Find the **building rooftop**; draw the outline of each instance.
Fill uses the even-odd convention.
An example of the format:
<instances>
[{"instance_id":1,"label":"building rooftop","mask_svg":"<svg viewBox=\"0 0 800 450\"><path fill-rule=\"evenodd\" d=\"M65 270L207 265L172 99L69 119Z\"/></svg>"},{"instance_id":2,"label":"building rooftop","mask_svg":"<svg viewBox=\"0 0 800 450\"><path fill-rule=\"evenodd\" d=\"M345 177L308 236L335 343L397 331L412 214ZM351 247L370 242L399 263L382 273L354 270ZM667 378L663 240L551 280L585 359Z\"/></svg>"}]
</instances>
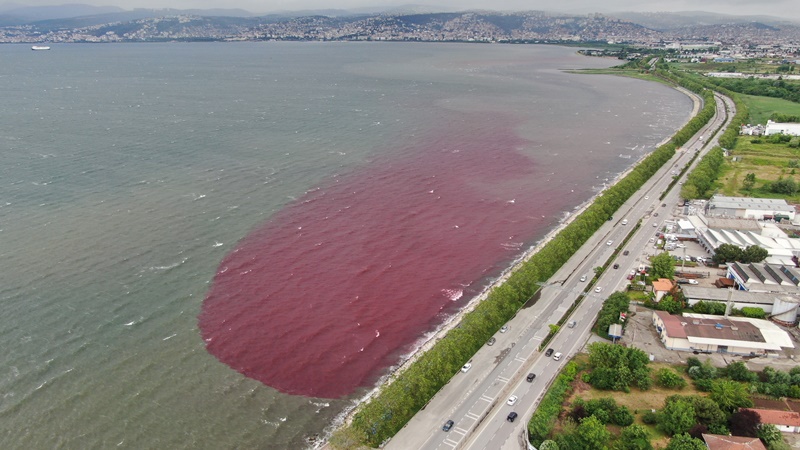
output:
<instances>
[{"instance_id":1,"label":"building rooftop","mask_svg":"<svg viewBox=\"0 0 800 450\"><path fill-rule=\"evenodd\" d=\"M687 335L683 327L681 318L680 316L672 315L665 311L654 311L655 314L661 319L664 324L667 333L670 337L681 338L686 338Z\"/></svg>"},{"instance_id":2,"label":"building rooftop","mask_svg":"<svg viewBox=\"0 0 800 450\"><path fill-rule=\"evenodd\" d=\"M720 323L723 327L721 335L728 333L723 329L727 326L738 329L729 331L738 333L739 339L727 339L728 343L720 342L709 330L705 330L706 336L693 336L690 330L685 331L690 342L703 343L712 343L720 345L733 345L741 347L774 350L779 350L783 348L795 348L791 338L788 333L775 324L767 320L742 317L730 317L726 319L722 316L688 313L683 313L684 322L699 319L705 323L715 324ZM748 337L748 333L753 333L751 326L757 328L760 336L751 341L742 339ZM721 321L726 320L727 324Z\"/></svg>"},{"instance_id":3,"label":"building rooftop","mask_svg":"<svg viewBox=\"0 0 800 450\"><path fill-rule=\"evenodd\" d=\"M710 208L749 209L762 210L794 212L793 206L788 205L786 201L782 199L754 198L742 197L731 197L716 195L710 199Z\"/></svg>"},{"instance_id":4,"label":"building rooftop","mask_svg":"<svg viewBox=\"0 0 800 450\"><path fill-rule=\"evenodd\" d=\"M732 302L737 303L755 303L773 305L777 294L752 292L747 291L722 289L687 285L683 285L682 290L687 299L694 300L704 300L726 302L730 296ZM793 297L786 301L792 301Z\"/></svg>"},{"instance_id":5,"label":"building rooftop","mask_svg":"<svg viewBox=\"0 0 800 450\"><path fill-rule=\"evenodd\" d=\"M774 410L749 408L749 410L753 411L759 414L762 423L790 426L800 426L800 412Z\"/></svg>"},{"instance_id":6,"label":"building rooftop","mask_svg":"<svg viewBox=\"0 0 800 450\"><path fill-rule=\"evenodd\" d=\"M664 278L660 278L652 282L654 292L655 291L669 291L673 289L673 282L669 279Z\"/></svg>"},{"instance_id":7,"label":"building rooftop","mask_svg":"<svg viewBox=\"0 0 800 450\"><path fill-rule=\"evenodd\" d=\"M728 265L729 273L735 277L737 282L744 285L744 289L749 291L781 293L792 294L796 295L800 294L800 271L792 265L780 264L772 264L756 263L746 264L735 262Z\"/></svg>"},{"instance_id":8,"label":"building rooftop","mask_svg":"<svg viewBox=\"0 0 800 450\"><path fill-rule=\"evenodd\" d=\"M715 435L709 434L701 434L709 450L766 450L766 448L759 438L736 436Z\"/></svg>"}]
</instances>

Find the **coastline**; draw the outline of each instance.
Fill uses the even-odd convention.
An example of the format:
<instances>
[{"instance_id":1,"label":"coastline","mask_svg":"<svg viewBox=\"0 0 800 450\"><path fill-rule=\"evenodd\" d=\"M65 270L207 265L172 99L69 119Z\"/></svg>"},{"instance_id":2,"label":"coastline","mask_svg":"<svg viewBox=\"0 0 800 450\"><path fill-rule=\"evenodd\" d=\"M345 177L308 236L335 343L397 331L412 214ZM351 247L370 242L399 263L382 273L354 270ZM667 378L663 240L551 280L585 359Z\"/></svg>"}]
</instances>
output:
<instances>
[{"instance_id":1,"label":"coastline","mask_svg":"<svg viewBox=\"0 0 800 450\"><path fill-rule=\"evenodd\" d=\"M474 310L479 304L485 300L490 292L503 284L527 261L547 244L560 232L588 208L610 187L616 184L626 176L646 158L650 153L643 155L626 169L615 176L613 180L587 200L579 205L538 241L519 256L489 284L485 286L479 294L471 298L466 305L448 318L420 344L395 365L390 367L388 371L371 390L339 414L335 420L326 428L323 440L309 447L315 449L326 449L331 448L327 441L333 432L350 423L353 417L361 405L368 401L386 386L390 384L412 364L461 322L464 316ZM676 131L686 125L702 108L702 99L696 94L680 86L671 87L691 98L693 104L692 109L685 122L678 127ZM670 135L655 145L655 149L668 142L674 136Z\"/></svg>"}]
</instances>

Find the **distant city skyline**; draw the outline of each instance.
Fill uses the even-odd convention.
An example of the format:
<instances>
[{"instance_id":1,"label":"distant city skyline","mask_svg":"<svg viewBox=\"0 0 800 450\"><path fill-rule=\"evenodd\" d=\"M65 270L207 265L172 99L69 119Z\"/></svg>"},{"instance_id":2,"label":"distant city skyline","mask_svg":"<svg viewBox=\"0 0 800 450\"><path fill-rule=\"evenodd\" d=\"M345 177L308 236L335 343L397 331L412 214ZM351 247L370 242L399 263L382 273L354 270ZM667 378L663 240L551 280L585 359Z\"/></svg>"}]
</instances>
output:
<instances>
[{"instance_id":1,"label":"distant city skyline","mask_svg":"<svg viewBox=\"0 0 800 450\"><path fill-rule=\"evenodd\" d=\"M574 14L626 12L674 12L697 11L743 16L752 15L764 15L796 20L800 20L800 3L795 0L762 0L758 2L747 0L708 0L700 4L690 0L677 0L669 2L658 0L608 0L601 2L594 0L569 0L556 3L544 0L501 0L497 1L475 0L436 0L420 1L384 0L272 0L263 1L255 0L175 0L168 2L161 0L79 0L68 3L98 6L115 6L128 10L137 8L212 9L242 9L255 14L264 14L274 12L331 9L388 9L400 6L413 5L423 6L432 11L459 11L475 9L510 11L541 10ZM27 0L23 2L5 2L1 4L3 10L7 10L13 5L18 7L43 6L54 6L66 3L52 0Z\"/></svg>"}]
</instances>

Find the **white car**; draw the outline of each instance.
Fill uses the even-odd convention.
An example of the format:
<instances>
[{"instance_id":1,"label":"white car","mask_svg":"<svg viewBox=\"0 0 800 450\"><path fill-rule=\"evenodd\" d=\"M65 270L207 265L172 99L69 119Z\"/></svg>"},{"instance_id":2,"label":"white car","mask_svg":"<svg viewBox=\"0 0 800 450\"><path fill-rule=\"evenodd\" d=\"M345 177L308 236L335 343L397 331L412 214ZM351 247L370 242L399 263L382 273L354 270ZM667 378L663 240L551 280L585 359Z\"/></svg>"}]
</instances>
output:
<instances>
[{"instance_id":1,"label":"white car","mask_svg":"<svg viewBox=\"0 0 800 450\"><path fill-rule=\"evenodd\" d=\"M507 405L512 406L517 402L518 398L516 395L511 395L507 401Z\"/></svg>"},{"instance_id":2,"label":"white car","mask_svg":"<svg viewBox=\"0 0 800 450\"><path fill-rule=\"evenodd\" d=\"M584 275L580 277L580 281L583 282L585 282L587 280L587 276L585 275Z\"/></svg>"},{"instance_id":3,"label":"white car","mask_svg":"<svg viewBox=\"0 0 800 450\"><path fill-rule=\"evenodd\" d=\"M658 225L655 221L652 225L654 227L658 227Z\"/></svg>"},{"instance_id":4,"label":"white car","mask_svg":"<svg viewBox=\"0 0 800 450\"><path fill-rule=\"evenodd\" d=\"M472 364L470 363L466 363L463 367L462 365L461 371L464 373L468 372L472 366Z\"/></svg>"},{"instance_id":5,"label":"white car","mask_svg":"<svg viewBox=\"0 0 800 450\"><path fill-rule=\"evenodd\" d=\"M623 225L627 225L628 221L626 220L622 220L621 224Z\"/></svg>"},{"instance_id":6,"label":"white car","mask_svg":"<svg viewBox=\"0 0 800 450\"><path fill-rule=\"evenodd\" d=\"M649 196L645 196L644 198L645 200L649 200Z\"/></svg>"},{"instance_id":7,"label":"white car","mask_svg":"<svg viewBox=\"0 0 800 450\"><path fill-rule=\"evenodd\" d=\"M614 243L612 242L614 241L611 240L607 241L606 245L609 246L610 246Z\"/></svg>"},{"instance_id":8,"label":"white car","mask_svg":"<svg viewBox=\"0 0 800 450\"><path fill-rule=\"evenodd\" d=\"M602 291L602 288L599 286L595 288L595 292L599 293L600 292Z\"/></svg>"},{"instance_id":9,"label":"white car","mask_svg":"<svg viewBox=\"0 0 800 450\"><path fill-rule=\"evenodd\" d=\"M501 332L499 333L506 333L508 331L509 327L506 325L502 326L499 331Z\"/></svg>"},{"instance_id":10,"label":"white car","mask_svg":"<svg viewBox=\"0 0 800 450\"><path fill-rule=\"evenodd\" d=\"M688 279L689 284L695 285L699 284L697 280L690 279L689 281Z\"/></svg>"}]
</instances>

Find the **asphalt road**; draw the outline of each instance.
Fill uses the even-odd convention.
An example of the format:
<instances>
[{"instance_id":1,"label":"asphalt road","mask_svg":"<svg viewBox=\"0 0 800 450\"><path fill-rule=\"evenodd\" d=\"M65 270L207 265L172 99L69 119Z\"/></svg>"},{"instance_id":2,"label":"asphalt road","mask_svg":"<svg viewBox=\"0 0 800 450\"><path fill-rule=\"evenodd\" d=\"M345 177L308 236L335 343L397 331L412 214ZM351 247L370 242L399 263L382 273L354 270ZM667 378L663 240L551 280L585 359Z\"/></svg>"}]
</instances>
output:
<instances>
[{"instance_id":1,"label":"asphalt road","mask_svg":"<svg viewBox=\"0 0 800 450\"><path fill-rule=\"evenodd\" d=\"M646 264L642 249L654 247L650 241L679 199L679 185L675 186L663 200L658 199L672 180L672 171L678 171L689 162L695 151L704 151L716 145L716 138L710 142L703 140L727 118L733 115L733 104L728 100L728 115L724 114L723 99L717 98L719 114L678 152L670 161L618 210L613 219L604 225L551 279L543 289L541 297L533 307L524 308L508 323L509 331L495 334L496 342L493 346L485 346L473 356L471 369L465 373L459 373L386 445L386 449L526 449L525 429L529 419L549 385L565 363L584 346L602 302L609 294L626 286L631 268ZM578 296L584 299L569 319L577 321L575 328L563 327L548 346L564 355L559 362L542 354L537 348L549 332L548 325L558 323ZM590 291L585 292L594 268L605 262L641 218L642 225L613 261L620 265L619 269L608 268ZM442 426L449 418L456 423L448 433L441 430ZM511 394L519 396L514 406L505 404ZM508 414L513 411L519 414L514 423L507 421ZM530 372L537 375L530 384L524 377ZM580 282L581 275L587 275L587 282ZM622 256L622 250L630 250L630 255Z\"/></svg>"}]
</instances>

